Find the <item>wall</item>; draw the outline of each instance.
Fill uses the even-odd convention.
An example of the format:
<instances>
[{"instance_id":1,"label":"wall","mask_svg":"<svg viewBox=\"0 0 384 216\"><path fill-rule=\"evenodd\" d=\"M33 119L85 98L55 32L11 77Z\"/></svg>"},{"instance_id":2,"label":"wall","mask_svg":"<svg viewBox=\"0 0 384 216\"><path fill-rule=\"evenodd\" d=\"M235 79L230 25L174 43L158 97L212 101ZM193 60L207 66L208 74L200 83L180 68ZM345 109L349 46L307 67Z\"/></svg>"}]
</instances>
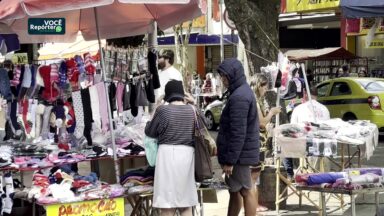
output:
<instances>
[{"instance_id":1,"label":"wall","mask_svg":"<svg viewBox=\"0 0 384 216\"><path fill-rule=\"evenodd\" d=\"M376 59L376 61L370 61L369 64L369 70L376 69L384 69L384 50L383 48L379 48L375 49L365 47L366 36L358 36L356 42L357 55L361 57L365 57L372 58ZM380 34L382 35L376 35L375 38L378 39L384 39L384 34Z\"/></svg>"}]
</instances>

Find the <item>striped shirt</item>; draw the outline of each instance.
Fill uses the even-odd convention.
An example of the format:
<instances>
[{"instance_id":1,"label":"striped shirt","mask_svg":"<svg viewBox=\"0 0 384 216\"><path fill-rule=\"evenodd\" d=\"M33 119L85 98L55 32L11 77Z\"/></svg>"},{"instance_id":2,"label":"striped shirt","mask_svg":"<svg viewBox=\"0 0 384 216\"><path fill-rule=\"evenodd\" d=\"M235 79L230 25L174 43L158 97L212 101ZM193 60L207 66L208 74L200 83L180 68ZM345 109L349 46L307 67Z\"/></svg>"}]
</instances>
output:
<instances>
[{"instance_id":1,"label":"striped shirt","mask_svg":"<svg viewBox=\"0 0 384 216\"><path fill-rule=\"evenodd\" d=\"M150 137L158 139L158 144L178 145L182 145L193 146L194 142L193 140L194 124L194 112L193 108L189 105L175 105L169 104L167 105L163 105L158 107L156 111L152 120L147 123L145 130L145 134Z\"/></svg>"}]
</instances>

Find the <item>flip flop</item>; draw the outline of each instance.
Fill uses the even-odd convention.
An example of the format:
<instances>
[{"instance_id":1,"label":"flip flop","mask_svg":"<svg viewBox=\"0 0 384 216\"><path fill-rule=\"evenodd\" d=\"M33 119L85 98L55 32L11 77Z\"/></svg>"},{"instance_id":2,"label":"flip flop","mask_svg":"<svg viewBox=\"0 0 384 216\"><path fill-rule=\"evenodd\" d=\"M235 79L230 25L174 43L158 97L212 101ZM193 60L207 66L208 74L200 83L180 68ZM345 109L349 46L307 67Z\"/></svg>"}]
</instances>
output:
<instances>
[{"instance_id":1,"label":"flip flop","mask_svg":"<svg viewBox=\"0 0 384 216\"><path fill-rule=\"evenodd\" d=\"M268 208L264 206L259 204L256 210L258 212L264 212L270 210Z\"/></svg>"}]
</instances>

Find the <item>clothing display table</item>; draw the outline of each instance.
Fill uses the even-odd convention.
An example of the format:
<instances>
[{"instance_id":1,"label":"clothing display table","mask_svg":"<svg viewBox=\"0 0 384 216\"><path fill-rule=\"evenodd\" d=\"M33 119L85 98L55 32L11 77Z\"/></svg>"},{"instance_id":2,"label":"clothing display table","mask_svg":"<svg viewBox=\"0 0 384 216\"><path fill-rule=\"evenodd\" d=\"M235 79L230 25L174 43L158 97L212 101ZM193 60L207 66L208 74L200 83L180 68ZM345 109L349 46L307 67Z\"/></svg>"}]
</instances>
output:
<instances>
[{"instance_id":1,"label":"clothing display table","mask_svg":"<svg viewBox=\"0 0 384 216\"><path fill-rule=\"evenodd\" d=\"M378 212L379 204L379 193L380 193L384 192L384 188L382 187L374 188L370 188L353 190L339 189L327 188L323 188L319 186L303 186L297 185L296 188L301 191L311 191L320 192L321 196L321 203L322 213L321 215L325 216L327 215L326 211L326 207L325 194L327 193L332 194L349 195L351 198L351 200L352 216L356 216L356 205L355 200L357 195L362 194L375 193L376 212Z\"/></svg>"}]
</instances>

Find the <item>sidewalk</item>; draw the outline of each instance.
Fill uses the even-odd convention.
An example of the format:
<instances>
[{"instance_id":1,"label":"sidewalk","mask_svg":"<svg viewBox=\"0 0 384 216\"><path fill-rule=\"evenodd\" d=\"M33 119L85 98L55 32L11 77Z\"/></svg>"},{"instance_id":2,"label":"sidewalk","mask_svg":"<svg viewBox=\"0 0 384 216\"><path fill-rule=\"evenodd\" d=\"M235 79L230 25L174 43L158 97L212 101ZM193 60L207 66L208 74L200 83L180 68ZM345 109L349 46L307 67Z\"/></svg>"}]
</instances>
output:
<instances>
[{"instance_id":1,"label":"sidewalk","mask_svg":"<svg viewBox=\"0 0 384 216\"><path fill-rule=\"evenodd\" d=\"M287 209L280 210L280 215L319 215L319 211L307 200L303 197L303 203L301 208L299 208L299 198L295 195L291 195L287 201ZM221 191L217 193L218 197L218 203L208 203L204 204L204 216L226 216L229 198L229 195L227 191ZM368 195L366 196L359 196L356 200L356 215L369 216L375 215L374 195ZM344 196L344 201L347 205L342 210L338 209L340 206L340 201L334 198L330 198L327 203L327 214L330 215L347 216L351 215L350 196ZM383 167L384 143L381 139L379 145L375 150L374 154L369 161L362 161L362 167ZM215 157L213 163L216 177L219 177L221 173L221 169ZM315 203L319 203L319 193L311 192L310 197ZM277 215L276 211L268 211L257 214L260 215ZM380 203L384 203L384 196L383 193L380 197ZM242 212L240 215L244 215Z\"/></svg>"}]
</instances>

